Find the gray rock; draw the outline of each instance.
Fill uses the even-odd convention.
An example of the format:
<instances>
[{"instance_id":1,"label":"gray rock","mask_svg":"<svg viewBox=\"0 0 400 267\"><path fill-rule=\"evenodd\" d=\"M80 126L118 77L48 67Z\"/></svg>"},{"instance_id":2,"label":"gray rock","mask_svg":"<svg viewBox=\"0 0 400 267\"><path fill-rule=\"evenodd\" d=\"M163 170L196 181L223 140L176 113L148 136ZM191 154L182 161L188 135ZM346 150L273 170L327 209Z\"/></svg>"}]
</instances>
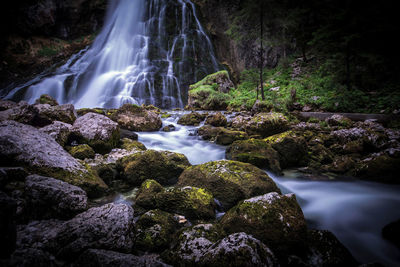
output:
<instances>
[{"instance_id":1,"label":"gray rock","mask_svg":"<svg viewBox=\"0 0 400 267\"><path fill-rule=\"evenodd\" d=\"M0 100L0 111L2 111L13 108L17 106L17 103L13 102L14 101L4 100Z\"/></svg>"},{"instance_id":2,"label":"gray rock","mask_svg":"<svg viewBox=\"0 0 400 267\"><path fill-rule=\"evenodd\" d=\"M4 121L0 123L0 160L5 166L19 164L27 168L31 173L35 173L56 178L77 186L81 187L88 192L89 196L97 196L102 194L107 188L103 181L91 170L83 165L68 153L50 136L41 132L32 126L26 125L13 121Z\"/></svg>"},{"instance_id":3,"label":"gray rock","mask_svg":"<svg viewBox=\"0 0 400 267\"><path fill-rule=\"evenodd\" d=\"M113 251L96 249L90 249L85 251L72 266L81 267L95 267L99 266L104 267L112 267L116 266L127 267L147 267L151 266L158 267L164 267L171 266L166 264L161 261L154 255L145 255L140 257L130 254L125 254Z\"/></svg>"},{"instance_id":4,"label":"gray rock","mask_svg":"<svg viewBox=\"0 0 400 267\"><path fill-rule=\"evenodd\" d=\"M106 249L129 253L134 245L133 234L135 223L133 219L134 212L130 206L123 204L116 204L112 203L98 207L92 208L85 212L78 215L72 219L62 224L55 239L52 242L53 249L57 250L58 256L65 259L70 259L75 256L90 248Z\"/></svg>"},{"instance_id":5,"label":"gray rock","mask_svg":"<svg viewBox=\"0 0 400 267\"><path fill-rule=\"evenodd\" d=\"M200 262L206 266L266 266L270 267L279 265L272 251L264 244L250 235L243 232L235 233L228 236L208 248L206 253L201 258Z\"/></svg>"},{"instance_id":6,"label":"gray rock","mask_svg":"<svg viewBox=\"0 0 400 267\"><path fill-rule=\"evenodd\" d=\"M55 106L52 106L48 104L37 104L33 106L37 111L38 115L38 125L46 125L50 124L54 121L59 121L64 122L69 124L73 124L76 119L75 110L73 105L71 104L67 104Z\"/></svg>"},{"instance_id":7,"label":"gray rock","mask_svg":"<svg viewBox=\"0 0 400 267\"><path fill-rule=\"evenodd\" d=\"M10 120L14 120L25 124L35 125L39 124L37 122L38 113L37 110L26 102L22 101L17 104L17 105L3 111L0 111L0 121Z\"/></svg>"},{"instance_id":8,"label":"gray rock","mask_svg":"<svg viewBox=\"0 0 400 267\"><path fill-rule=\"evenodd\" d=\"M31 266L40 267L47 267L60 266L57 264L54 256L42 250L29 248L27 249L21 249L17 250L12 254L11 258L3 262L4 266L15 267L33 267ZM2 264L1 260L0 264Z\"/></svg>"},{"instance_id":9,"label":"gray rock","mask_svg":"<svg viewBox=\"0 0 400 267\"><path fill-rule=\"evenodd\" d=\"M59 180L53 178L36 175L31 175L26 178L25 188L25 192L28 204L30 206L29 211L36 218L56 218L67 218L85 210L87 207L87 199L86 192L80 188Z\"/></svg>"},{"instance_id":10,"label":"gray rock","mask_svg":"<svg viewBox=\"0 0 400 267\"><path fill-rule=\"evenodd\" d=\"M24 225L19 225L17 228L17 242L16 242L18 250L29 249L36 249L46 251L48 251L52 249L52 245L51 241L55 239L61 228L64 222L59 220L44 220L40 221L33 221L28 224ZM56 251L56 248L52 250Z\"/></svg>"},{"instance_id":11,"label":"gray rock","mask_svg":"<svg viewBox=\"0 0 400 267\"><path fill-rule=\"evenodd\" d=\"M117 145L120 137L118 124L107 117L103 115L95 113L88 113L78 118L73 125L72 132L79 137L83 139L82 142L87 143L98 153L108 153L111 149Z\"/></svg>"},{"instance_id":12,"label":"gray rock","mask_svg":"<svg viewBox=\"0 0 400 267\"><path fill-rule=\"evenodd\" d=\"M62 146L64 146L67 142L72 129L72 125L70 124L58 121L54 121L53 123L49 125L39 129L40 131L49 135L58 143Z\"/></svg>"}]
</instances>

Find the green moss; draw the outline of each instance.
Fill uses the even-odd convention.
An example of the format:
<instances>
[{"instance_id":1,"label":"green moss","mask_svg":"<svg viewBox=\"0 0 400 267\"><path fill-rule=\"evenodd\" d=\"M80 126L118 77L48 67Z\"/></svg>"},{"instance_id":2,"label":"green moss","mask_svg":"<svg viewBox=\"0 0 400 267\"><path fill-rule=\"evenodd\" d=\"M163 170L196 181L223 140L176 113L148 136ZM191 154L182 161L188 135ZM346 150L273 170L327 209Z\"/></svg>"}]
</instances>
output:
<instances>
[{"instance_id":1,"label":"green moss","mask_svg":"<svg viewBox=\"0 0 400 267\"><path fill-rule=\"evenodd\" d=\"M41 95L36 101L37 104L48 104L52 106L56 106L59 105L57 101L49 95L45 94Z\"/></svg>"},{"instance_id":2,"label":"green moss","mask_svg":"<svg viewBox=\"0 0 400 267\"><path fill-rule=\"evenodd\" d=\"M128 138L123 138L121 148L129 151L136 150L147 150L147 149L144 144L141 143L137 141L132 140Z\"/></svg>"},{"instance_id":3,"label":"green moss","mask_svg":"<svg viewBox=\"0 0 400 267\"><path fill-rule=\"evenodd\" d=\"M198 82L192 85L190 85L189 90L192 90L204 85L211 85L215 84L216 80L220 79L223 77L225 77L229 79L229 75L227 71L225 70L224 70L208 75L204 78Z\"/></svg>"},{"instance_id":4,"label":"green moss","mask_svg":"<svg viewBox=\"0 0 400 267\"><path fill-rule=\"evenodd\" d=\"M171 117L172 115L168 113L164 113L161 115L161 119L162 117L163 119Z\"/></svg>"},{"instance_id":5,"label":"green moss","mask_svg":"<svg viewBox=\"0 0 400 267\"><path fill-rule=\"evenodd\" d=\"M106 111L104 109L98 108L82 108L77 110L77 114L80 116L82 116L88 113L95 113L103 115L106 115Z\"/></svg>"},{"instance_id":6,"label":"green moss","mask_svg":"<svg viewBox=\"0 0 400 267\"><path fill-rule=\"evenodd\" d=\"M187 125L194 125L194 126L198 125L205 119L206 115L204 114L199 113L195 112L190 112L192 113L185 114L178 120L178 124Z\"/></svg>"}]
</instances>

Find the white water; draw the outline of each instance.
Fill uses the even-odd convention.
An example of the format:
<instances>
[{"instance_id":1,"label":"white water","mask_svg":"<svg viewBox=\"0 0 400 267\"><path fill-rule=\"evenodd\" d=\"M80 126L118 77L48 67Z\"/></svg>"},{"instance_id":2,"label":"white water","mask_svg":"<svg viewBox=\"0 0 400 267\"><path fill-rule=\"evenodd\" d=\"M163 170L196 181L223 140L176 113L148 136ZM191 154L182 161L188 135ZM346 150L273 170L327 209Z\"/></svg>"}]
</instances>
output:
<instances>
[{"instance_id":1,"label":"white water","mask_svg":"<svg viewBox=\"0 0 400 267\"><path fill-rule=\"evenodd\" d=\"M400 185L389 185L355 180L351 181L313 181L301 179L301 174L294 172L287 172L281 177L267 172L284 193L291 192L295 194L310 227L318 229L326 229L332 231L337 237L351 252L356 259L362 263L379 262L387 266L400 266L400 255L399 250L381 237L381 230L387 224L400 218ZM206 162L225 158L225 147L201 140L198 136L191 136L197 127L189 127L176 124L177 119L182 113L176 112L173 116L163 121L163 125L174 124L178 130L174 132L167 132L139 133L139 141L145 144L148 149L169 150L185 154L192 164L200 164Z\"/></svg>"},{"instance_id":2,"label":"white water","mask_svg":"<svg viewBox=\"0 0 400 267\"><path fill-rule=\"evenodd\" d=\"M102 30L90 47L73 56L69 61L49 77L44 78L40 76L27 83L12 90L5 98L14 99L23 95L23 99L32 104L42 94L48 94L55 98L59 103L73 103L76 108L89 107L104 107L108 108L119 107L124 103L145 104L152 104L157 106L170 108L183 106L188 85L193 83L206 74L217 71L218 67L210 40L206 34L197 17L195 7L189 0L115 0L110 1L104 26Z\"/></svg>"}]
</instances>

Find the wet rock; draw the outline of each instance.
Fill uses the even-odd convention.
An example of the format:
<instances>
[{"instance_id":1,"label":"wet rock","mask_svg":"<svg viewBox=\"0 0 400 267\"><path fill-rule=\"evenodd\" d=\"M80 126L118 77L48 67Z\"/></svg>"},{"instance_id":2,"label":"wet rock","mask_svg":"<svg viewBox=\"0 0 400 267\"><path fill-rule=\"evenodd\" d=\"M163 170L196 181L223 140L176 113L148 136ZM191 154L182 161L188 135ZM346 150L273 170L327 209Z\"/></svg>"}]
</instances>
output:
<instances>
[{"instance_id":1,"label":"wet rock","mask_svg":"<svg viewBox=\"0 0 400 267\"><path fill-rule=\"evenodd\" d=\"M147 151L142 151L118 160L118 164L122 165L124 175L128 183L134 185L139 185L147 179L154 179L163 185L170 185L176 183L179 176L190 164L186 157L183 154L166 151L145 150Z\"/></svg>"},{"instance_id":2,"label":"wet rock","mask_svg":"<svg viewBox=\"0 0 400 267\"><path fill-rule=\"evenodd\" d=\"M324 230L310 230L308 233L308 247L307 260L308 266L358 266L358 264L351 254L347 249L331 232Z\"/></svg>"},{"instance_id":3,"label":"wet rock","mask_svg":"<svg viewBox=\"0 0 400 267\"><path fill-rule=\"evenodd\" d=\"M246 132L250 135L259 135L263 137L266 137L283 132L288 130L288 120L283 114L279 113L274 113L260 113L252 117L236 116L232 121L232 127Z\"/></svg>"},{"instance_id":4,"label":"wet rock","mask_svg":"<svg viewBox=\"0 0 400 267\"><path fill-rule=\"evenodd\" d=\"M32 126L26 125L13 121L4 121L0 123L0 158L4 165L12 166L17 164L26 167L29 172L52 177L83 188L88 193L89 197L94 196L98 196L102 194L106 191L107 187L101 179L92 171L90 167L82 164L68 153L52 138L48 135L41 132Z\"/></svg>"},{"instance_id":5,"label":"wet rock","mask_svg":"<svg viewBox=\"0 0 400 267\"><path fill-rule=\"evenodd\" d=\"M119 109L115 112L110 115L110 118L118 123L122 128L133 131L157 131L161 128L162 124L160 117L156 111L157 110L146 109L146 108L131 104L125 104Z\"/></svg>"},{"instance_id":6,"label":"wet rock","mask_svg":"<svg viewBox=\"0 0 400 267\"><path fill-rule=\"evenodd\" d=\"M220 112L217 112L217 113L209 115L206 119L205 124L207 124L211 125L215 127L219 127L222 126L222 127L227 125L227 120L225 116Z\"/></svg>"},{"instance_id":7,"label":"wet rock","mask_svg":"<svg viewBox=\"0 0 400 267\"><path fill-rule=\"evenodd\" d=\"M276 185L272 180L265 172L250 164L233 161L222 160L206 163L190 167L183 172L179 178L178 185L183 186L194 186L204 188L210 191L222 204L225 209L227 209L233 206L239 201L246 198L271 192L280 192Z\"/></svg>"},{"instance_id":8,"label":"wet rock","mask_svg":"<svg viewBox=\"0 0 400 267\"><path fill-rule=\"evenodd\" d=\"M81 145L79 145L69 148L69 153L75 158L83 160L87 158L94 158L95 154L95 152L89 145L85 144Z\"/></svg>"},{"instance_id":9,"label":"wet rock","mask_svg":"<svg viewBox=\"0 0 400 267\"><path fill-rule=\"evenodd\" d=\"M25 124L33 125L35 126L40 125L39 121L38 120L38 112L35 108L24 101L22 101L10 108L3 111L0 111L0 121L11 120L12 120Z\"/></svg>"},{"instance_id":10,"label":"wet rock","mask_svg":"<svg viewBox=\"0 0 400 267\"><path fill-rule=\"evenodd\" d=\"M307 146L305 138L299 133L292 131L288 131L283 133L274 135L269 137L264 140L270 144L272 148L278 152L279 156L279 161L281 168L285 168L303 165L305 165L301 162L306 160L307 152Z\"/></svg>"},{"instance_id":11,"label":"wet rock","mask_svg":"<svg viewBox=\"0 0 400 267\"><path fill-rule=\"evenodd\" d=\"M154 255L134 256L136 255L121 253L114 251L99 249L89 249L82 254L72 266L81 267L95 267L99 266L106 267L120 266L143 267L151 266L158 267L168 267L169 265L165 264Z\"/></svg>"},{"instance_id":12,"label":"wet rock","mask_svg":"<svg viewBox=\"0 0 400 267\"><path fill-rule=\"evenodd\" d=\"M179 119L177 123L183 125L191 125L196 126L198 125L205 119L206 115L204 114L199 113L195 112L190 112L192 113L185 114L181 117Z\"/></svg>"},{"instance_id":13,"label":"wet rock","mask_svg":"<svg viewBox=\"0 0 400 267\"><path fill-rule=\"evenodd\" d=\"M16 103L12 101L6 100L0 100L0 111L2 111L7 110L13 108L17 106L17 103Z\"/></svg>"},{"instance_id":14,"label":"wet rock","mask_svg":"<svg viewBox=\"0 0 400 267\"><path fill-rule=\"evenodd\" d=\"M279 154L276 150L272 148L271 144L268 143L263 140L253 139L249 139L247 140L239 141L235 141L232 145L227 148L226 153L226 158L233 160L252 164L260 168L267 168L271 170L276 173L281 173L281 168L279 159Z\"/></svg>"},{"instance_id":15,"label":"wet rock","mask_svg":"<svg viewBox=\"0 0 400 267\"><path fill-rule=\"evenodd\" d=\"M33 106L37 111L38 115L37 121L38 119L38 125L41 126L49 125L50 124L54 121L59 121L70 124L73 124L76 119L74 106L71 104L66 104L62 105L52 106L48 104L37 104Z\"/></svg>"},{"instance_id":16,"label":"wet rock","mask_svg":"<svg viewBox=\"0 0 400 267\"><path fill-rule=\"evenodd\" d=\"M229 145L238 140L243 140L248 138L248 136L246 132L240 131L234 131L223 128L221 128L217 136L216 137L216 143L222 145Z\"/></svg>"},{"instance_id":17,"label":"wet rock","mask_svg":"<svg viewBox=\"0 0 400 267\"><path fill-rule=\"evenodd\" d=\"M158 182L154 180L149 179L145 181L144 181L141 185L135 200L135 204L138 205L143 208L148 210L153 209L157 207L156 196L159 193L164 191L164 189Z\"/></svg>"},{"instance_id":18,"label":"wet rock","mask_svg":"<svg viewBox=\"0 0 400 267\"><path fill-rule=\"evenodd\" d=\"M330 126L336 126L351 127L353 124L352 120L348 119L348 118L338 114L335 114L325 120Z\"/></svg>"},{"instance_id":19,"label":"wet rock","mask_svg":"<svg viewBox=\"0 0 400 267\"><path fill-rule=\"evenodd\" d=\"M105 116L99 114L93 113L88 113L83 116L78 118L73 125L72 131L77 137L80 143L86 143L93 148L96 152L104 154L110 152L112 148L116 147L118 143L120 137L118 124L114 122Z\"/></svg>"},{"instance_id":20,"label":"wet rock","mask_svg":"<svg viewBox=\"0 0 400 267\"><path fill-rule=\"evenodd\" d=\"M139 219L136 224L136 243L135 245L136 249L143 251L161 251L169 247L173 240L173 234L178 230L180 226L178 222L175 218L173 214L163 211L157 209L155 210L151 210L142 215Z\"/></svg>"},{"instance_id":21,"label":"wet rock","mask_svg":"<svg viewBox=\"0 0 400 267\"><path fill-rule=\"evenodd\" d=\"M168 132L175 131L175 126L171 124L169 125L162 128L164 129L161 129L165 132Z\"/></svg>"},{"instance_id":22,"label":"wet rock","mask_svg":"<svg viewBox=\"0 0 400 267\"><path fill-rule=\"evenodd\" d=\"M16 246L16 225L14 216L15 216L17 205L16 201L5 194L4 192L0 191L0 237L1 235L0 244L0 259L7 258L14 250Z\"/></svg>"},{"instance_id":23,"label":"wet rock","mask_svg":"<svg viewBox=\"0 0 400 267\"><path fill-rule=\"evenodd\" d=\"M66 145L72 129L72 126L73 125L58 121L54 121L53 123L44 127L39 129L40 131L49 135L58 143L62 146Z\"/></svg>"},{"instance_id":24,"label":"wet rock","mask_svg":"<svg viewBox=\"0 0 400 267\"><path fill-rule=\"evenodd\" d=\"M245 232L253 236L263 242L269 247L273 249L275 253L284 253L290 251L294 251L297 253L302 250L306 236L306 223L301 209L297 202L294 194L280 195L275 192L266 194L248 199L240 203L228 211L222 218L220 222L224 229L228 233Z\"/></svg>"},{"instance_id":25,"label":"wet rock","mask_svg":"<svg viewBox=\"0 0 400 267\"><path fill-rule=\"evenodd\" d=\"M133 140L128 138L124 138L121 140L122 142L121 148L126 150L129 151L142 151L147 150L147 149L144 144L135 140Z\"/></svg>"},{"instance_id":26,"label":"wet rock","mask_svg":"<svg viewBox=\"0 0 400 267\"><path fill-rule=\"evenodd\" d=\"M72 219L62 224L58 229L56 236L51 240L52 250L57 251L57 255L63 259L71 260L76 256L90 248L97 248L113 250L121 252L129 253L133 247L134 241L134 229L133 210L130 206L123 204L116 204L112 203L90 209L85 212L78 215Z\"/></svg>"},{"instance_id":27,"label":"wet rock","mask_svg":"<svg viewBox=\"0 0 400 267\"><path fill-rule=\"evenodd\" d=\"M120 129L120 135L121 139L126 138L128 138L132 140L138 140L138 134L132 131L124 129Z\"/></svg>"},{"instance_id":28,"label":"wet rock","mask_svg":"<svg viewBox=\"0 0 400 267\"><path fill-rule=\"evenodd\" d=\"M32 218L66 218L71 217L87 209L87 199L86 192L78 187L53 178L36 175L31 175L26 178L25 189L25 194L29 208L28 210Z\"/></svg>"},{"instance_id":29,"label":"wet rock","mask_svg":"<svg viewBox=\"0 0 400 267\"><path fill-rule=\"evenodd\" d=\"M386 225L382 230L382 236L400 248L400 220L397 220Z\"/></svg>"},{"instance_id":30,"label":"wet rock","mask_svg":"<svg viewBox=\"0 0 400 267\"><path fill-rule=\"evenodd\" d=\"M35 104L49 104L51 106L55 106L59 105L57 101L49 95L48 94L45 94L41 95L37 100L36 98Z\"/></svg>"},{"instance_id":31,"label":"wet rock","mask_svg":"<svg viewBox=\"0 0 400 267\"><path fill-rule=\"evenodd\" d=\"M398 167L400 163L400 158L394 158L389 156L384 153L376 153L371 155L357 163L355 170L355 175L362 179L380 181L378 182L396 183L400 183L398 172Z\"/></svg>"},{"instance_id":32,"label":"wet rock","mask_svg":"<svg viewBox=\"0 0 400 267\"><path fill-rule=\"evenodd\" d=\"M206 266L279 266L274 255L270 249L260 241L249 235L243 232L231 234L208 248L205 254L201 258L200 262Z\"/></svg>"},{"instance_id":33,"label":"wet rock","mask_svg":"<svg viewBox=\"0 0 400 267\"><path fill-rule=\"evenodd\" d=\"M180 233L177 241L171 249L171 250L164 254L163 253L163 258L166 262L171 264L175 266L187 266L200 265L202 258L211 246L219 240L225 236L224 232L218 225L208 224L199 224L189 228Z\"/></svg>"}]
</instances>

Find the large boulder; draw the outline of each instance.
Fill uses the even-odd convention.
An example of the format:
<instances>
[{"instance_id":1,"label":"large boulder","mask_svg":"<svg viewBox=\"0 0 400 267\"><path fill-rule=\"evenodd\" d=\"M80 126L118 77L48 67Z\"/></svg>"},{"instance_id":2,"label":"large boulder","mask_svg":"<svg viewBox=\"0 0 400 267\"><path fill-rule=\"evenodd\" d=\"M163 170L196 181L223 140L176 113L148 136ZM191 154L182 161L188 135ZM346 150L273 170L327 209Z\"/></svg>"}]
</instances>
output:
<instances>
[{"instance_id":1,"label":"large boulder","mask_svg":"<svg viewBox=\"0 0 400 267\"><path fill-rule=\"evenodd\" d=\"M78 187L53 178L36 175L31 175L26 178L25 189L25 194L29 208L28 210L32 218L66 218L71 217L87 209L87 196L85 191Z\"/></svg>"},{"instance_id":2,"label":"large boulder","mask_svg":"<svg viewBox=\"0 0 400 267\"><path fill-rule=\"evenodd\" d=\"M71 155L75 158L83 160L87 158L94 158L95 156L95 152L90 146L86 144L81 144L83 145L79 145L71 147L68 150Z\"/></svg>"},{"instance_id":3,"label":"large boulder","mask_svg":"<svg viewBox=\"0 0 400 267\"><path fill-rule=\"evenodd\" d=\"M243 232L235 233L228 236L209 247L203 256L202 256L200 261L203 266L235 266L239 267L244 266L261 266L270 267L279 265L273 253L267 246L257 239Z\"/></svg>"},{"instance_id":4,"label":"large boulder","mask_svg":"<svg viewBox=\"0 0 400 267\"><path fill-rule=\"evenodd\" d=\"M239 201L243 199L271 192L280 192L278 188L271 178L263 171L249 164L234 161L220 160L190 167L183 172L179 178L178 185L183 186L194 186L204 188L210 191L221 203L224 208L228 209L233 206Z\"/></svg>"},{"instance_id":5,"label":"large boulder","mask_svg":"<svg viewBox=\"0 0 400 267\"><path fill-rule=\"evenodd\" d=\"M14 106L9 106L11 107L0 112L0 121L11 120L13 120L21 123L28 124L36 126L40 124L38 118L38 111L31 105L24 101L20 102ZM45 125L40 125L43 126Z\"/></svg>"},{"instance_id":6,"label":"large boulder","mask_svg":"<svg viewBox=\"0 0 400 267\"><path fill-rule=\"evenodd\" d=\"M139 185L147 179L154 179L163 185L170 185L175 184L180 174L191 164L183 154L165 151L146 150L130 155L118 160L118 164L122 166L123 170L123 174L127 182L132 185Z\"/></svg>"},{"instance_id":7,"label":"large boulder","mask_svg":"<svg viewBox=\"0 0 400 267\"><path fill-rule=\"evenodd\" d=\"M162 124L161 118L155 110L149 109L135 105L131 104L124 104L121 108L110 114L110 118L115 121L123 128L128 130L137 131L157 131L161 128Z\"/></svg>"},{"instance_id":8,"label":"large boulder","mask_svg":"<svg viewBox=\"0 0 400 267\"><path fill-rule=\"evenodd\" d=\"M138 267L145 267L149 266L156 267L172 267L164 263L155 256L151 255L136 256L131 254L122 253L114 251L101 249L88 249L74 262L72 266L77 267L96 267L100 266L105 267L123 266Z\"/></svg>"},{"instance_id":9,"label":"large boulder","mask_svg":"<svg viewBox=\"0 0 400 267\"><path fill-rule=\"evenodd\" d=\"M259 139L247 139L249 140L235 141L229 146L226 151L226 158L232 160L248 163L252 164L260 168L267 168L271 170L276 173L281 173L280 159L279 154L276 150L272 148L271 144Z\"/></svg>"},{"instance_id":10,"label":"large boulder","mask_svg":"<svg viewBox=\"0 0 400 267\"><path fill-rule=\"evenodd\" d=\"M228 145L234 142L234 141L247 139L248 137L247 133L242 131L237 131L228 129L221 127L213 127L209 125L201 126L198 130L198 135L203 136L201 137L205 140L215 141L217 144L224 145Z\"/></svg>"},{"instance_id":11,"label":"large boulder","mask_svg":"<svg viewBox=\"0 0 400 267\"><path fill-rule=\"evenodd\" d=\"M282 133L271 136L265 139L264 141L271 145L273 149L277 151L279 155L279 160L281 168L296 167L294 166L305 165L301 162L306 160L307 154L307 146L305 138L300 133L293 131L288 131L283 133Z\"/></svg>"},{"instance_id":12,"label":"large boulder","mask_svg":"<svg viewBox=\"0 0 400 267\"><path fill-rule=\"evenodd\" d=\"M283 114L271 112L272 113L261 113L257 114L253 117L237 116L232 120L232 127L240 130L245 131L250 135L258 135L262 137L266 137L286 131L289 127L288 124L288 120Z\"/></svg>"},{"instance_id":13,"label":"large boulder","mask_svg":"<svg viewBox=\"0 0 400 267\"><path fill-rule=\"evenodd\" d=\"M58 121L54 121L53 123L42 128L40 128L40 131L49 135L58 143L62 146L66 145L72 129L72 125L70 124Z\"/></svg>"},{"instance_id":14,"label":"large boulder","mask_svg":"<svg viewBox=\"0 0 400 267\"><path fill-rule=\"evenodd\" d=\"M135 226L133 209L129 206L124 204L107 204L100 207L92 208L68 221L59 226L57 233L54 238L50 240L51 250L57 251L57 255L61 258L70 260L81 253L90 248L97 248L113 250L121 252L129 253L132 249L134 242L134 226Z\"/></svg>"},{"instance_id":15,"label":"large boulder","mask_svg":"<svg viewBox=\"0 0 400 267\"><path fill-rule=\"evenodd\" d=\"M49 95L48 94L44 94L42 95L37 99L36 98L35 104L49 104L51 106L56 106L60 104L53 98Z\"/></svg>"},{"instance_id":16,"label":"large boulder","mask_svg":"<svg viewBox=\"0 0 400 267\"><path fill-rule=\"evenodd\" d=\"M32 173L34 173L55 178L80 187L87 192L89 197L93 197L101 195L108 189L104 183L90 167L81 163L64 150L53 138L48 135L41 132L37 129L31 126L12 121L4 121L0 123L0 161L6 166L11 166L20 165L26 168Z\"/></svg>"},{"instance_id":17,"label":"large boulder","mask_svg":"<svg viewBox=\"0 0 400 267\"><path fill-rule=\"evenodd\" d=\"M398 167L400 164L400 157L391 157L385 153L381 152L379 153L375 153L355 164L355 169L354 174L358 177L362 179L369 180L373 180L381 182L392 183L400 183L398 172Z\"/></svg>"},{"instance_id":18,"label":"large boulder","mask_svg":"<svg viewBox=\"0 0 400 267\"><path fill-rule=\"evenodd\" d=\"M192 113L185 114L179 118L178 122L176 123L183 125L187 125L196 126L198 125L205 119L206 115L201 113L195 112L190 112Z\"/></svg>"},{"instance_id":19,"label":"large boulder","mask_svg":"<svg viewBox=\"0 0 400 267\"><path fill-rule=\"evenodd\" d=\"M142 183L136 196L135 203L135 205L137 205L147 210L149 210L153 209L157 207L156 196L159 193L164 191L164 189L158 182L154 180L148 179Z\"/></svg>"},{"instance_id":20,"label":"large boulder","mask_svg":"<svg viewBox=\"0 0 400 267\"><path fill-rule=\"evenodd\" d=\"M33 106L37 111L38 115L37 116L37 121L38 126L51 124L54 121L59 121L64 122L69 124L73 124L76 119L75 110L73 105L71 104L65 104L56 106L52 106L48 104L37 104Z\"/></svg>"},{"instance_id":21,"label":"large boulder","mask_svg":"<svg viewBox=\"0 0 400 267\"><path fill-rule=\"evenodd\" d=\"M304 243L306 239L307 231L306 223L301 209L297 202L294 194L281 195L275 192L266 194L245 200L228 211L222 218L220 222L224 229L228 233L245 232L252 235L263 242L276 253L294 252L298 253L304 247Z\"/></svg>"},{"instance_id":22,"label":"large boulder","mask_svg":"<svg viewBox=\"0 0 400 267\"><path fill-rule=\"evenodd\" d=\"M17 103L14 102L9 100L0 100L0 111L8 110L9 109L13 108L17 106Z\"/></svg>"},{"instance_id":23,"label":"large boulder","mask_svg":"<svg viewBox=\"0 0 400 267\"><path fill-rule=\"evenodd\" d=\"M83 116L78 118L73 125L72 131L80 143L86 143L90 146L97 152L102 154L110 152L112 148L116 147L118 143L120 137L118 124L106 117L106 116L94 113L88 113Z\"/></svg>"},{"instance_id":24,"label":"large boulder","mask_svg":"<svg viewBox=\"0 0 400 267\"><path fill-rule=\"evenodd\" d=\"M227 120L225 116L220 112L217 112L217 113L209 115L206 119L205 124L207 124L211 125L215 127L226 126L227 124Z\"/></svg>"},{"instance_id":25,"label":"large boulder","mask_svg":"<svg viewBox=\"0 0 400 267\"><path fill-rule=\"evenodd\" d=\"M136 241L135 246L137 250L144 251L155 251L153 252L161 251L169 247L173 240L174 234L179 228L179 223L174 215L170 213L156 209L157 210L151 210L142 215L138 220L136 224Z\"/></svg>"}]
</instances>

